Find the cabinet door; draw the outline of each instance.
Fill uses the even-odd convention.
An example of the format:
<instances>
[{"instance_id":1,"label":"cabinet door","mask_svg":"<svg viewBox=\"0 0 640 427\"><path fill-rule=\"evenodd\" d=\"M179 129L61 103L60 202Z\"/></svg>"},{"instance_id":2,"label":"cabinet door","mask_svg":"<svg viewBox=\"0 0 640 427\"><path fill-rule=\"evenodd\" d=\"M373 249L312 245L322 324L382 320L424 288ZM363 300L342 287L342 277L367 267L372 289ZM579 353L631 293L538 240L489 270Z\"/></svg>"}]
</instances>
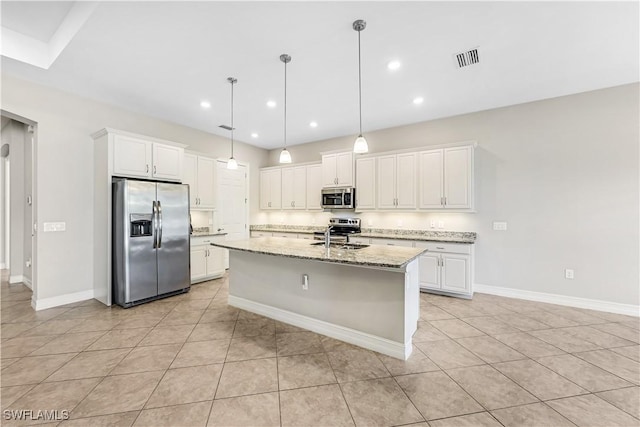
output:
<instances>
[{"instance_id":1,"label":"cabinet door","mask_svg":"<svg viewBox=\"0 0 640 427\"><path fill-rule=\"evenodd\" d=\"M456 147L450 148L444 150L444 186L445 208L471 208L472 166L472 147Z\"/></svg>"},{"instance_id":2,"label":"cabinet door","mask_svg":"<svg viewBox=\"0 0 640 427\"><path fill-rule=\"evenodd\" d=\"M397 155L396 166L396 208L405 209L412 209L416 208L416 153L409 153L407 154L401 154Z\"/></svg>"},{"instance_id":3,"label":"cabinet door","mask_svg":"<svg viewBox=\"0 0 640 427\"><path fill-rule=\"evenodd\" d=\"M420 153L420 179L419 186L420 198L419 207L423 209L440 209L444 206L442 205L443 189L443 150L439 149Z\"/></svg>"},{"instance_id":4,"label":"cabinet door","mask_svg":"<svg viewBox=\"0 0 640 427\"><path fill-rule=\"evenodd\" d=\"M270 176L269 171L265 170L260 170L260 209L266 210L270 208L269 205L271 196L270 191Z\"/></svg>"},{"instance_id":5,"label":"cabinet door","mask_svg":"<svg viewBox=\"0 0 640 427\"><path fill-rule=\"evenodd\" d=\"M380 209L395 209L396 187L396 155L390 155L388 156L382 156L377 158L377 207Z\"/></svg>"},{"instance_id":6,"label":"cabinet door","mask_svg":"<svg viewBox=\"0 0 640 427\"><path fill-rule=\"evenodd\" d=\"M206 246L197 246L191 248L190 253L191 279L192 282L206 277L207 273Z\"/></svg>"},{"instance_id":7,"label":"cabinet door","mask_svg":"<svg viewBox=\"0 0 640 427\"><path fill-rule=\"evenodd\" d=\"M293 208L297 210L302 210L306 209L306 167L302 166L293 168ZM282 183L284 187L284 177Z\"/></svg>"},{"instance_id":8,"label":"cabinet door","mask_svg":"<svg viewBox=\"0 0 640 427\"><path fill-rule=\"evenodd\" d=\"M152 176L155 178L177 181L181 181L182 178L183 148L154 143L153 144L153 167Z\"/></svg>"},{"instance_id":9,"label":"cabinet door","mask_svg":"<svg viewBox=\"0 0 640 427\"><path fill-rule=\"evenodd\" d=\"M376 159L372 156L371 158L357 159L356 162L356 210L375 209L376 177Z\"/></svg>"},{"instance_id":10,"label":"cabinet door","mask_svg":"<svg viewBox=\"0 0 640 427\"><path fill-rule=\"evenodd\" d=\"M275 169L270 171L270 181L271 205L271 209L281 209L281 169Z\"/></svg>"},{"instance_id":11,"label":"cabinet door","mask_svg":"<svg viewBox=\"0 0 640 427\"><path fill-rule=\"evenodd\" d=\"M337 186L354 186L353 167L353 152L346 152L344 153L340 153L336 155L336 168Z\"/></svg>"},{"instance_id":12,"label":"cabinet door","mask_svg":"<svg viewBox=\"0 0 640 427\"><path fill-rule=\"evenodd\" d=\"M184 154L183 175L182 184L189 184L190 204L190 208L198 208L198 197L197 174L197 162L198 156L190 154Z\"/></svg>"},{"instance_id":13,"label":"cabinet door","mask_svg":"<svg viewBox=\"0 0 640 427\"><path fill-rule=\"evenodd\" d=\"M328 155L322 155L322 181L323 187L333 187L337 186L337 162L335 153Z\"/></svg>"},{"instance_id":14,"label":"cabinet door","mask_svg":"<svg viewBox=\"0 0 640 427\"><path fill-rule=\"evenodd\" d=\"M469 293L470 289L469 278L470 278L469 257L464 255L444 254L442 256L443 264L442 269L441 288L446 291L462 293Z\"/></svg>"},{"instance_id":15,"label":"cabinet door","mask_svg":"<svg viewBox=\"0 0 640 427\"><path fill-rule=\"evenodd\" d=\"M216 198L215 189L216 161L213 159L198 156L197 163L197 183L199 203L197 207L211 209L215 208L215 202Z\"/></svg>"},{"instance_id":16,"label":"cabinet door","mask_svg":"<svg viewBox=\"0 0 640 427\"><path fill-rule=\"evenodd\" d=\"M419 257L419 266L420 288L440 289L440 274L441 270L439 264L440 255L436 254L424 254Z\"/></svg>"},{"instance_id":17,"label":"cabinet door","mask_svg":"<svg viewBox=\"0 0 640 427\"><path fill-rule=\"evenodd\" d=\"M306 183L306 208L310 210L321 210L321 191L323 186L322 183L322 165L312 165L306 167L307 180Z\"/></svg>"},{"instance_id":18,"label":"cabinet door","mask_svg":"<svg viewBox=\"0 0 640 427\"><path fill-rule=\"evenodd\" d=\"M210 246L207 249L206 266L207 272L206 276L220 276L224 274L225 270L225 258L224 249L218 247Z\"/></svg>"},{"instance_id":19,"label":"cabinet door","mask_svg":"<svg viewBox=\"0 0 640 427\"><path fill-rule=\"evenodd\" d=\"M281 195L282 209L286 210L290 210L294 209L294 168L283 168L281 171L281 178L282 182L281 189Z\"/></svg>"},{"instance_id":20,"label":"cabinet door","mask_svg":"<svg viewBox=\"0 0 640 427\"><path fill-rule=\"evenodd\" d=\"M151 178L152 164L152 142L141 139L119 135L114 135L113 153L114 159L113 170L113 174L119 176L129 176L147 178Z\"/></svg>"}]
</instances>

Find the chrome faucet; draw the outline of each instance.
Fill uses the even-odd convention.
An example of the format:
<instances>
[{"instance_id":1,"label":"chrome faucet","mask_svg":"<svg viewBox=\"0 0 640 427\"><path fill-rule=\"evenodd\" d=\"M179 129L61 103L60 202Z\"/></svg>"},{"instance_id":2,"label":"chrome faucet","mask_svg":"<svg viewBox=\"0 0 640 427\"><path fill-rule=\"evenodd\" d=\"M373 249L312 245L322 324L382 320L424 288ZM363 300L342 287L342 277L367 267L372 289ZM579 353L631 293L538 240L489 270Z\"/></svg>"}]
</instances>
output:
<instances>
[{"instance_id":1,"label":"chrome faucet","mask_svg":"<svg viewBox=\"0 0 640 427\"><path fill-rule=\"evenodd\" d=\"M333 227L334 226L329 225L325 231L324 236L325 244L325 248L329 248L330 246L330 231Z\"/></svg>"}]
</instances>

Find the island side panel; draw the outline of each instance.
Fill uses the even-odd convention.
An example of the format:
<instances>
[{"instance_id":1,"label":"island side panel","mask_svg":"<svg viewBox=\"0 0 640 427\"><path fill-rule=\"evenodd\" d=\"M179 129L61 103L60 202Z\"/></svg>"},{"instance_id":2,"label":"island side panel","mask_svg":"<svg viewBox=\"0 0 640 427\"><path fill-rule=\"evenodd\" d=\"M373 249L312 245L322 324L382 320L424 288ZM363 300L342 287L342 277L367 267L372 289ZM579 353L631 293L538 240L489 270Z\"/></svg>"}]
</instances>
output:
<instances>
[{"instance_id":1,"label":"island side panel","mask_svg":"<svg viewBox=\"0 0 640 427\"><path fill-rule=\"evenodd\" d=\"M407 343L405 337L405 271L391 271L338 264L236 251L230 251L230 264L229 295L305 316L393 341L403 345ZM309 275L309 290L302 290L302 274Z\"/></svg>"}]
</instances>

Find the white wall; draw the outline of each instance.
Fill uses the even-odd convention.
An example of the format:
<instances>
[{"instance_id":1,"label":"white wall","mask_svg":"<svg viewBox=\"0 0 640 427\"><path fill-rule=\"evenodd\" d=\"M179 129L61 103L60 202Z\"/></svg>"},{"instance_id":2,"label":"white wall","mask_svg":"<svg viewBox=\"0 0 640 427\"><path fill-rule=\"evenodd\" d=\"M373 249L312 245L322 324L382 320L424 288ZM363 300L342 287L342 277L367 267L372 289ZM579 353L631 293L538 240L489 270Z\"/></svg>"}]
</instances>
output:
<instances>
[{"instance_id":1,"label":"white wall","mask_svg":"<svg viewBox=\"0 0 640 427\"><path fill-rule=\"evenodd\" d=\"M24 281L31 286L32 272L32 268L31 264L32 258L32 224L33 220L32 209L32 205L27 204L27 197L32 195L33 172L32 170L33 140L34 133L28 131L29 127L25 124L21 124L23 138L22 142L24 154L22 169L23 181L23 193L21 203L23 207L23 263L22 268ZM25 265L29 261L30 266Z\"/></svg>"},{"instance_id":2,"label":"white wall","mask_svg":"<svg viewBox=\"0 0 640 427\"><path fill-rule=\"evenodd\" d=\"M2 109L38 122L38 136L36 152L37 206L36 216L41 230L43 222L66 221L66 232L38 233L37 298L40 299L86 291L93 289L93 169L93 143L89 135L105 127L110 127L174 141L190 145L188 149L205 153L214 157L228 158L230 150L230 142L225 138L86 99L2 74ZM248 162L251 166L250 195L252 216L258 213L258 169L266 165L267 151L238 142L235 148L235 156L239 161Z\"/></svg>"},{"instance_id":3,"label":"white wall","mask_svg":"<svg viewBox=\"0 0 640 427\"><path fill-rule=\"evenodd\" d=\"M475 280L478 284L638 305L640 297L639 250L639 84L634 84L372 132L365 132L371 153L476 139L479 145L476 151L476 214L454 214L382 213L360 214L364 225L382 228L396 228L401 219L405 228L428 229L431 218L445 220L445 230L477 231ZM320 152L339 149L351 150L355 134L347 137L289 147L294 162L320 161ZM280 213L261 213L257 221L264 223L325 224L330 214ZM492 221L508 221L508 232L492 231ZM564 268L575 269L575 280L564 279ZM270 165L277 165L279 149L270 151Z\"/></svg>"}]
</instances>

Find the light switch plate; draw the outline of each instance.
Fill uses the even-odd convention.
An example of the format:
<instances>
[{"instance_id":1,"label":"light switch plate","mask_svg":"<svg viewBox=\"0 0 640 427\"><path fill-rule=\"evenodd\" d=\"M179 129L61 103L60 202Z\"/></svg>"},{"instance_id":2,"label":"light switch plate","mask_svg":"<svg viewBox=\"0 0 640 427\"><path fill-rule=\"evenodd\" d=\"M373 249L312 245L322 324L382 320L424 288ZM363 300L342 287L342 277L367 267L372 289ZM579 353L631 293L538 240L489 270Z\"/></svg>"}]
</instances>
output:
<instances>
[{"instance_id":1,"label":"light switch plate","mask_svg":"<svg viewBox=\"0 0 640 427\"><path fill-rule=\"evenodd\" d=\"M66 231L66 222L45 222L44 225L44 232L55 232Z\"/></svg>"},{"instance_id":2,"label":"light switch plate","mask_svg":"<svg viewBox=\"0 0 640 427\"><path fill-rule=\"evenodd\" d=\"M506 231L507 229L507 222L499 222L495 221L494 223L493 221L493 230L500 231Z\"/></svg>"}]
</instances>

